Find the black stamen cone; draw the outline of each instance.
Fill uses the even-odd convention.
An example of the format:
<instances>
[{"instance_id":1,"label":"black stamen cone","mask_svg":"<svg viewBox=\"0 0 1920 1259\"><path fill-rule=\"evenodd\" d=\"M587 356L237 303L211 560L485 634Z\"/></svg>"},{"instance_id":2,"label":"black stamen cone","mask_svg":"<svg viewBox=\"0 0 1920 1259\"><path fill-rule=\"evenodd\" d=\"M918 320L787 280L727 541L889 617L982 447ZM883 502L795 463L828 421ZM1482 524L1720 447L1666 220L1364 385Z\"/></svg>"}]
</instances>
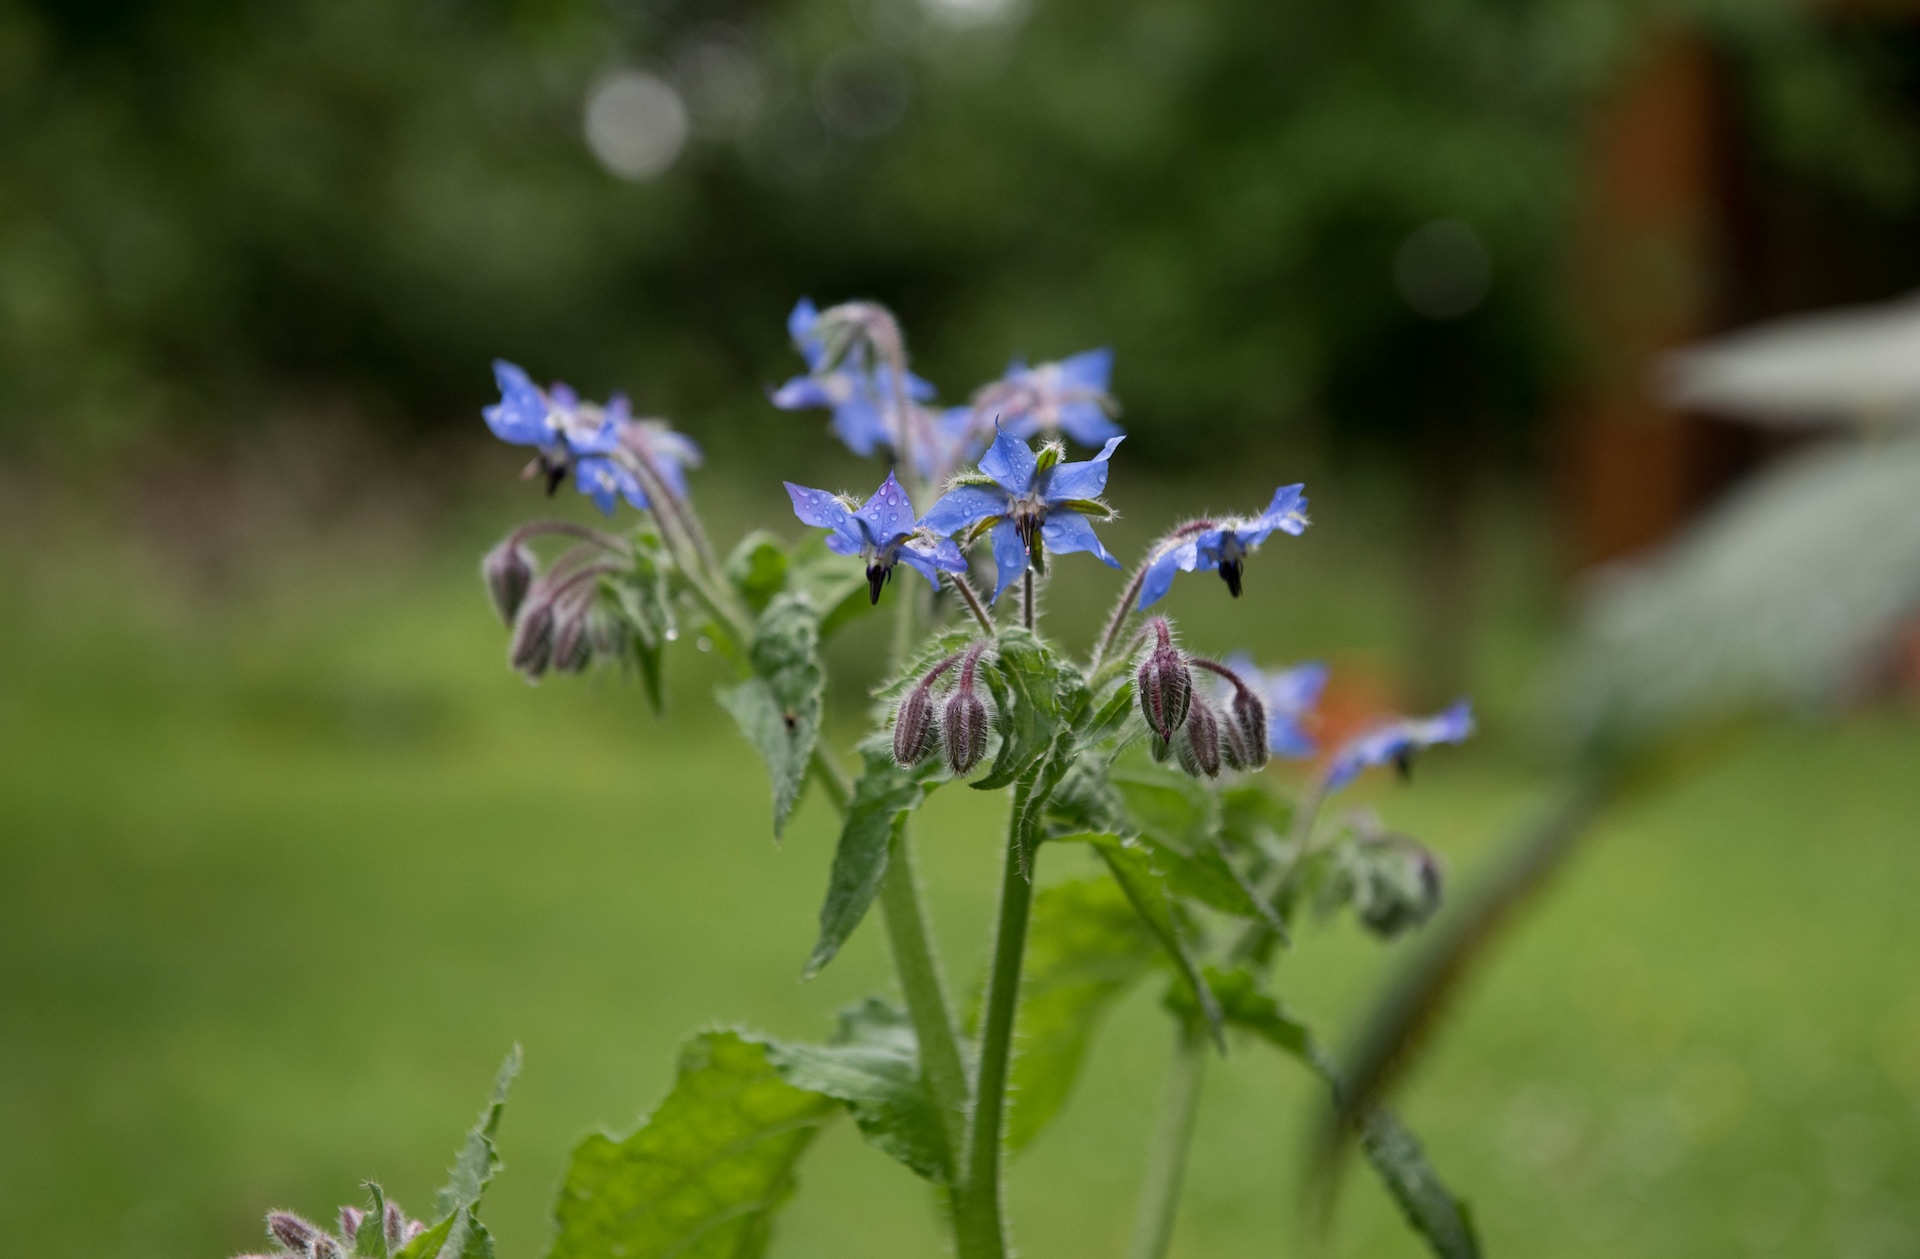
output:
<instances>
[{"instance_id":1,"label":"black stamen cone","mask_svg":"<svg viewBox=\"0 0 1920 1259\"><path fill-rule=\"evenodd\" d=\"M1242 594L1243 561L1236 559L1230 559L1219 562L1218 572L1227 585L1232 597L1237 598Z\"/></svg>"},{"instance_id":2,"label":"black stamen cone","mask_svg":"<svg viewBox=\"0 0 1920 1259\"><path fill-rule=\"evenodd\" d=\"M564 462L547 460L543 455L541 462L546 486L546 492L549 497L553 496L566 478L569 469Z\"/></svg>"},{"instance_id":3,"label":"black stamen cone","mask_svg":"<svg viewBox=\"0 0 1920 1259\"><path fill-rule=\"evenodd\" d=\"M890 582L892 565L870 564L865 571L869 585L871 604L877 605L883 588Z\"/></svg>"},{"instance_id":4,"label":"black stamen cone","mask_svg":"<svg viewBox=\"0 0 1920 1259\"><path fill-rule=\"evenodd\" d=\"M1402 781L1411 781L1413 762L1413 753L1411 749L1403 747L1395 752L1392 757L1392 763Z\"/></svg>"}]
</instances>

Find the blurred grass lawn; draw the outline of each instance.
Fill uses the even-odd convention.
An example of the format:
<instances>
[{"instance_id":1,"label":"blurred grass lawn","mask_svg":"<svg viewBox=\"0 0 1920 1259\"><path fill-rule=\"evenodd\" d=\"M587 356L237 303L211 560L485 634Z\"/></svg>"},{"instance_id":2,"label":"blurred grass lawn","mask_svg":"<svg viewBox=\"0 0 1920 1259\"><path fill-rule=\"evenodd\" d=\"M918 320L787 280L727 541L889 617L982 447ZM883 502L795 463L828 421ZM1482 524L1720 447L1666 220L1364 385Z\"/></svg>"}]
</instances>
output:
<instances>
[{"instance_id":1,"label":"blurred grass lawn","mask_svg":"<svg viewBox=\"0 0 1920 1259\"><path fill-rule=\"evenodd\" d=\"M327 1214L369 1176L423 1208L507 1045L521 1040L529 1057L504 1128L505 1171L487 1210L506 1259L542 1253L547 1208L569 1144L596 1124L623 1129L663 1092L681 1036L715 1020L819 1036L836 1006L887 984L882 941L869 927L819 981L799 984L834 834L824 807L807 804L783 849L769 842L762 772L706 702L698 661L680 660L675 721L657 724L616 679L528 688L507 674L465 551L386 564L375 581L319 572L209 612L162 599L110 562L51 586L10 570L0 614L0 1215L6 1252L43 1259L208 1259L252 1247L266 1206ZM1920 774L1920 731L1908 717L1768 732L1696 779L1619 817L1466 1002L1403 1104L1443 1173L1473 1204L1494 1256L1912 1255L1920 1252ZM1168 1036L1145 991L1115 1015L1064 1118L1016 1168L1013 1215L1026 1254L1064 1259L1120 1253ZM1211 1076L1176 1254L1221 1258L1303 1252L1294 1169L1317 1092L1290 1064L1247 1044ZM841 1124L810 1155L775 1239L779 1256L937 1255L928 1193ZM1437 845L1458 872L1526 815L1542 786L1496 723L1477 748L1428 758L1414 790L1376 790L1391 821ZM923 875L955 975L979 965L997 857L998 800L956 789L937 796L919 829ZM1310 576L1342 595L1297 606L1253 580L1243 613L1274 652L1363 648L1387 598L1338 553L1301 551ZM1387 952L1341 925L1314 935L1282 972L1289 1002L1336 1030L1382 972ZM1364 1172L1350 1178L1335 1250L1353 1256L1421 1254ZM1225 623L1226 598L1208 583L1181 594L1195 642ZM1065 578L1053 601L1077 625L1106 587ZM1078 872L1082 855L1061 853L1046 873Z\"/></svg>"}]
</instances>

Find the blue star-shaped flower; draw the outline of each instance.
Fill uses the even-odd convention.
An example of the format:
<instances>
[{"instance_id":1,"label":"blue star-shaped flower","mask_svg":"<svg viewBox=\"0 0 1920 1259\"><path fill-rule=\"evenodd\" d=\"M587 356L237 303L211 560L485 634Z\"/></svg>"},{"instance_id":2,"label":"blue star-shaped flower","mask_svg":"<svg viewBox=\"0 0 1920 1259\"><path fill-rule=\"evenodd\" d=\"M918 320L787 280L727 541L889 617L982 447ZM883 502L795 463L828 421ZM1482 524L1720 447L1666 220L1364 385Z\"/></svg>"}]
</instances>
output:
<instances>
[{"instance_id":1,"label":"blue star-shaped flower","mask_svg":"<svg viewBox=\"0 0 1920 1259\"><path fill-rule=\"evenodd\" d=\"M1059 462L1060 446L1050 446L1039 457L1027 444L1002 431L979 462L979 470L992 484L967 483L950 490L927 512L922 525L947 536L989 522L992 550L998 571L994 601L1027 569L1040 545L1057 554L1089 551L1113 568L1120 565L1106 550L1077 504L1092 504L1105 489L1110 456L1123 437L1111 437L1092 460L1069 463Z\"/></svg>"},{"instance_id":2,"label":"blue star-shaped flower","mask_svg":"<svg viewBox=\"0 0 1920 1259\"><path fill-rule=\"evenodd\" d=\"M483 416L490 430L503 441L536 448L538 469L546 477L549 494L555 490L577 459L611 453L618 443L615 423L598 408L582 406L571 388L557 382L550 392L542 392L523 369L505 360L495 360L494 371L501 394L500 402L483 408Z\"/></svg>"},{"instance_id":3,"label":"blue star-shaped flower","mask_svg":"<svg viewBox=\"0 0 1920 1259\"><path fill-rule=\"evenodd\" d=\"M1303 724L1315 709L1328 679L1329 668L1321 662L1306 663L1273 673L1263 672L1246 654L1236 654L1225 661L1226 665L1264 701L1268 715L1269 748L1273 755L1294 759L1309 759L1317 752L1317 745Z\"/></svg>"},{"instance_id":4,"label":"blue star-shaped flower","mask_svg":"<svg viewBox=\"0 0 1920 1259\"><path fill-rule=\"evenodd\" d=\"M1462 742L1473 733L1475 726L1469 702L1463 699L1436 715L1425 718L1398 720L1357 737L1344 745L1329 763L1323 776L1322 789L1329 793L1348 784L1365 768L1392 762L1403 774L1409 773L1413 754L1429 746Z\"/></svg>"},{"instance_id":5,"label":"blue star-shaped flower","mask_svg":"<svg viewBox=\"0 0 1920 1259\"><path fill-rule=\"evenodd\" d=\"M1277 489L1266 511L1252 519L1231 519L1217 525L1192 526L1152 559L1142 584L1137 607L1143 610L1167 594L1177 571L1193 571L1203 566L1217 569L1234 597L1241 595L1244 558L1276 531L1299 537L1308 525L1303 483Z\"/></svg>"},{"instance_id":6,"label":"blue star-shaped flower","mask_svg":"<svg viewBox=\"0 0 1920 1259\"><path fill-rule=\"evenodd\" d=\"M789 334L808 367L808 373L791 379L770 394L773 404L783 410L831 409L831 429L852 452L866 457L881 447L897 448L900 417L895 414L892 371L886 364L868 366L864 345L836 357L818 331L819 313L810 300L802 298L789 317ZM925 402L935 396L935 386L909 372L905 382L908 399Z\"/></svg>"},{"instance_id":7,"label":"blue star-shaped flower","mask_svg":"<svg viewBox=\"0 0 1920 1259\"><path fill-rule=\"evenodd\" d=\"M964 573L966 561L950 538L933 535L917 529L910 499L891 472L873 495L857 509L830 492L785 483L797 517L805 524L829 530L824 544L837 554L861 557L865 561L872 602L876 603L896 564L903 562L921 573L938 588L940 572Z\"/></svg>"},{"instance_id":8,"label":"blue star-shaped flower","mask_svg":"<svg viewBox=\"0 0 1920 1259\"><path fill-rule=\"evenodd\" d=\"M1020 439L1063 434L1081 445L1097 448L1123 432L1109 415L1114 403L1108 391L1113 362L1112 349L1100 348L1030 368L1016 358L1003 378L978 390L971 409L975 416L998 420L1003 430Z\"/></svg>"}]
</instances>

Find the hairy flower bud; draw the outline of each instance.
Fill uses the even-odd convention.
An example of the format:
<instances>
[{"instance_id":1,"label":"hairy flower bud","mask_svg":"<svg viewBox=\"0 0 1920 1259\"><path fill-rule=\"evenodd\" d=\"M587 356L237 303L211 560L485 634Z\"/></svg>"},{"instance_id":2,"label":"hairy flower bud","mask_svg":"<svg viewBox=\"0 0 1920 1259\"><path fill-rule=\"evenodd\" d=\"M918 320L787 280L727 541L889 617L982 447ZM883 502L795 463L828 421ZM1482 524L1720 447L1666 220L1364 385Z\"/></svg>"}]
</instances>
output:
<instances>
[{"instance_id":1,"label":"hairy flower bud","mask_svg":"<svg viewBox=\"0 0 1920 1259\"><path fill-rule=\"evenodd\" d=\"M396 1204L390 1202L385 1205L384 1218L384 1230L386 1243L390 1249L399 1247L404 1241L407 1222L402 1212Z\"/></svg>"},{"instance_id":2,"label":"hairy flower bud","mask_svg":"<svg viewBox=\"0 0 1920 1259\"><path fill-rule=\"evenodd\" d=\"M893 757L903 767L915 766L931 754L937 740L934 718L934 703L931 681L924 681L914 687L901 702L896 712L893 733Z\"/></svg>"},{"instance_id":3,"label":"hairy flower bud","mask_svg":"<svg viewBox=\"0 0 1920 1259\"><path fill-rule=\"evenodd\" d=\"M1156 646L1148 655L1136 674L1137 694L1142 713L1150 729L1163 740L1169 739L1187 718L1193 690L1191 673L1182 654L1168 642Z\"/></svg>"},{"instance_id":4,"label":"hairy flower bud","mask_svg":"<svg viewBox=\"0 0 1920 1259\"><path fill-rule=\"evenodd\" d=\"M267 1229L271 1237L286 1250L303 1255L309 1252L319 1238L324 1236L317 1226L290 1212L275 1211L269 1213L266 1218Z\"/></svg>"},{"instance_id":5,"label":"hairy flower bud","mask_svg":"<svg viewBox=\"0 0 1920 1259\"><path fill-rule=\"evenodd\" d=\"M509 539L489 552L483 559L482 573L495 609L506 624L512 625L532 583L534 575L532 556L526 548Z\"/></svg>"},{"instance_id":6,"label":"hairy flower bud","mask_svg":"<svg viewBox=\"0 0 1920 1259\"><path fill-rule=\"evenodd\" d=\"M555 613L552 652L552 667L557 671L565 673L581 673L589 666L593 656L593 649L589 626L589 612L587 608L575 606Z\"/></svg>"},{"instance_id":7,"label":"hairy flower bud","mask_svg":"<svg viewBox=\"0 0 1920 1259\"><path fill-rule=\"evenodd\" d=\"M1268 732L1268 716L1265 705L1251 689L1236 682L1234 693L1228 705L1223 729L1225 757L1229 765L1240 770L1256 770L1265 765L1269 757Z\"/></svg>"},{"instance_id":8,"label":"hairy flower bud","mask_svg":"<svg viewBox=\"0 0 1920 1259\"><path fill-rule=\"evenodd\" d=\"M326 1234L320 1234L315 1239L309 1253L316 1259L347 1259L347 1252L336 1239Z\"/></svg>"},{"instance_id":9,"label":"hairy flower bud","mask_svg":"<svg viewBox=\"0 0 1920 1259\"><path fill-rule=\"evenodd\" d=\"M1162 738L1155 734L1150 734L1148 742L1150 756L1157 763L1166 764L1173 756L1173 747L1170 741Z\"/></svg>"},{"instance_id":10,"label":"hairy flower bud","mask_svg":"<svg viewBox=\"0 0 1920 1259\"><path fill-rule=\"evenodd\" d=\"M1221 769L1221 740L1218 718L1209 702L1202 697L1193 697L1185 723L1174 744L1182 769L1193 777L1216 777Z\"/></svg>"},{"instance_id":11,"label":"hairy flower bud","mask_svg":"<svg viewBox=\"0 0 1920 1259\"><path fill-rule=\"evenodd\" d=\"M941 721L944 750L948 766L957 777L967 774L984 758L988 741L989 717L986 707L970 684L963 684L946 702Z\"/></svg>"},{"instance_id":12,"label":"hairy flower bud","mask_svg":"<svg viewBox=\"0 0 1920 1259\"><path fill-rule=\"evenodd\" d=\"M515 620L509 647L509 665L535 681L547 671L553 659L555 620L551 605L543 600L523 606Z\"/></svg>"},{"instance_id":13,"label":"hairy flower bud","mask_svg":"<svg viewBox=\"0 0 1920 1259\"><path fill-rule=\"evenodd\" d=\"M365 1211L351 1206L341 1206L339 1213L341 1237L349 1243L355 1243L360 1229L365 1218Z\"/></svg>"}]
</instances>

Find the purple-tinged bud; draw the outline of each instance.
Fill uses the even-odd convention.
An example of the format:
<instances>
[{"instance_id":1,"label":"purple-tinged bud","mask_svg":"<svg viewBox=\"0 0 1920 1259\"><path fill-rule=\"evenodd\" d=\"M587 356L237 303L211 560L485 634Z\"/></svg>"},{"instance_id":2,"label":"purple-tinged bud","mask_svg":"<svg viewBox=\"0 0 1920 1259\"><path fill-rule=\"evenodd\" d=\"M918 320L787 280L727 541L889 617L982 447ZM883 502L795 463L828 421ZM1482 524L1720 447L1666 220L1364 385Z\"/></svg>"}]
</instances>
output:
<instances>
[{"instance_id":1,"label":"purple-tinged bud","mask_svg":"<svg viewBox=\"0 0 1920 1259\"><path fill-rule=\"evenodd\" d=\"M407 1221L396 1204L390 1202L385 1205L384 1220L384 1230L386 1243L390 1249L399 1247L404 1240Z\"/></svg>"},{"instance_id":2,"label":"purple-tinged bud","mask_svg":"<svg viewBox=\"0 0 1920 1259\"><path fill-rule=\"evenodd\" d=\"M555 620L551 604L543 600L524 605L516 618L509 646L509 665L531 680L536 680L547 671L553 659Z\"/></svg>"},{"instance_id":3,"label":"purple-tinged bud","mask_svg":"<svg viewBox=\"0 0 1920 1259\"><path fill-rule=\"evenodd\" d=\"M534 579L533 557L525 547L510 539L487 553L482 562L482 573L495 609L506 624L512 625Z\"/></svg>"},{"instance_id":4,"label":"purple-tinged bud","mask_svg":"<svg viewBox=\"0 0 1920 1259\"><path fill-rule=\"evenodd\" d=\"M552 668L561 673L582 673L589 666L594 656L589 624L589 608L575 605L559 610L554 617L552 656Z\"/></svg>"},{"instance_id":5,"label":"purple-tinged bud","mask_svg":"<svg viewBox=\"0 0 1920 1259\"><path fill-rule=\"evenodd\" d=\"M903 767L911 767L918 764L931 754L938 737L935 727L932 682L928 680L916 685L900 703L895 716L893 735L893 757Z\"/></svg>"},{"instance_id":6,"label":"purple-tinged bud","mask_svg":"<svg viewBox=\"0 0 1920 1259\"><path fill-rule=\"evenodd\" d=\"M349 1243L355 1243L361 1226L365 1218L365 1211L351 1206L341 1206L339 1214L341 1236Z\"/></svg>"},{"instance_id":7,"label":"purple-tinged bud","mask_svg":"<svg viewBox=\"0 0 1920 1259\"><path fill-rule=\"evenodd\" d=\"M1155 618L1151 626L1158 640L1138 670L1136 677L1137 695L1143 716L1151 730L1163 740L1169 739L1186 719L1192 698L1192 677L1184 656L1173 644L1165 618Z\"/></svg>"},{"instance_id":8,"label":"purple-tinged bud","mask_svg":"<svg viewBox=\"0 0 1920 1259\"><path fill-rule=\"evenodd\" d=\"M1157 763L1166 764L1173 756L1173 749L1170 741L1162 738L1155 734L1150 734L1148 741L1149 752L1152 759Z\"/></svg>"},{"instance_id":9,"label":"purple-tinged bud","mask_svg":"<svg viewBox=\"0 0 1920 1259\"><path fill-rule=\"evenodd\" d=\"M427 1231L427 1226L423 1221L411 1220L406 1222L404 1233L404 1241L410 1241Z\"/></svg>"},{"instance_id":10,"label":"purple-tinged bud","mask_svg":"<svg viewBox=\"0 0 1920 1259\"><path fill-rule=\"evenodd\" d=\"M971 686L964 686L949 697L943 711L941 723L944 750L949 767L956 776L964 776L979 764L986 752L990 723L987 708Z\"/></svg>"},{"instance_id":11,"label":"purple-tinged bud","mask_svg":"<svg viewBox=\"0 0 1920 1259\"><path fill-rule=\"evenodd\" d=\"M957 776L964 776L980 763L985 755L990 725L989 712L977 693L976 676L979 660L989 645L981 639L970 646L963 657L958 681L944 708L941 721L944 750L949 768Z\"/></svg>"},{"instance_id":12,"label":"purple-tinged bud","mask_svg":"<svg viewBox=\"0 0 1920 1259\"><path fill-rule=\"evenodd\" d=\"M266 1224L269 1235L285 1249L300 1255L308 1254L318 1239L324 1236L317 1226L290 1212L274 1211L267 1215Z\"/></svg>"},{"instance_id":13,"label":"purple-tinged bud","mask_svg":"<svg viewBox=\"0 0 1920 1259\"><path fill-rule=\"evenodd\" d=\"M1217 777L1221 768L1221 740L1218 718L1208 700L1196 696L1192 701L1185 724L1174 744L1182 769L1193 777Z\"/></svg>"},{"instance_id":14,"label":"purple-tinged bud","mask_svg":"<svg viewBox=\"0 0 1920 1259\"><path fill-rule=\"evenodd\" d=\"M320 1234L315 1239L309 1252L314 1259L347 1259L347 1252L336 1239L326 1234Z\"/></svg>"},{"instance_id":15,"label":"purple-tinged bud","mask_svg":"<svg viewBox=\"0 0 1920 1259\"><path fill-rule=\"evenodd\" d=\"M1268 731L1268 717L1265 705L1250 688L1238 684L1227 708L1224 732L1226 760L1233 768L1250 771L1263 767L1269 758Z\"/></svg>"}]
</instances>

